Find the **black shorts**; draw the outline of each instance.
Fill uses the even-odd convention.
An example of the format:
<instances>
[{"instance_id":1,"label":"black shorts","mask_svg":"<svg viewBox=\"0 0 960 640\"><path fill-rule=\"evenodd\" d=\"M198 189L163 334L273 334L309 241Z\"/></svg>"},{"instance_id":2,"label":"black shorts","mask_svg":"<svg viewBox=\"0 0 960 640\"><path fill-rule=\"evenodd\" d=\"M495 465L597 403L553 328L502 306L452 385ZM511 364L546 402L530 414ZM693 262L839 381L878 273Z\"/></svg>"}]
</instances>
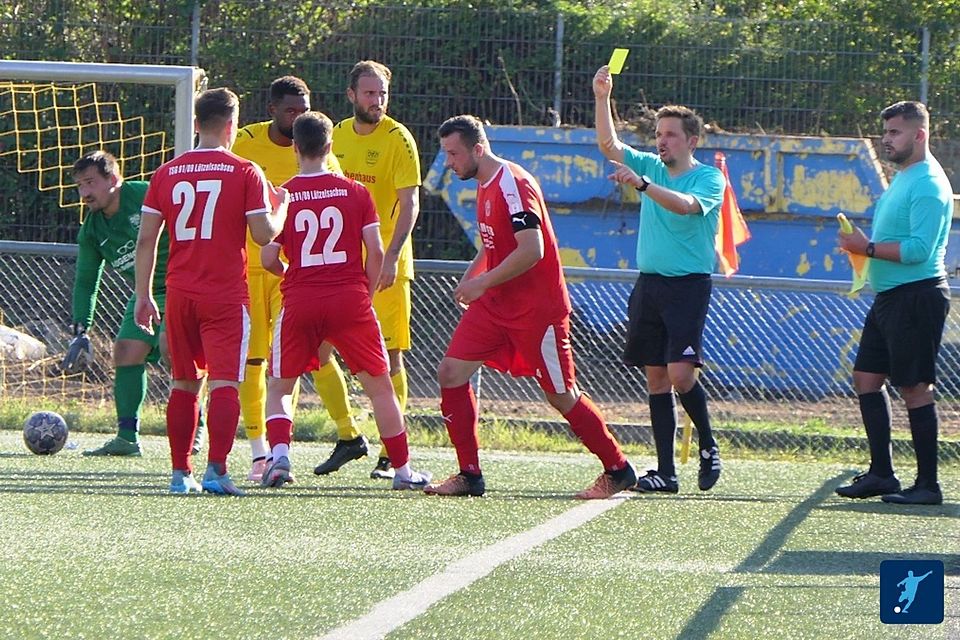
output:
<instances>
[{"instance_id":1,"label":"black shorts","mask_svg":"<svg viewBox=\"0 0 960 640\"><path fill-rule=\"evenodd\" d=\"M854 367L855 371L888 375L894 387L909 387L924 383L934 384L936 377L936 361L950 304L950 292L943 280L934 278L901 285L877 295L866 317Z\"/></svg>"},{"instance_id":2,"label":"black shorts","mask_svg":"<svg viewBox=\"0 0 960 640\"><path fill-rule=\"evenodd\" d=\"M628 321L627 336L623 359L626 364L634 366L662 366L677 362L690 362L699 367L703 364L702 339L712 287L710 274L693 274L675 277L670 277L653 274L641 274L634 287L628 303Z\"/></svg>"}]
</instances>

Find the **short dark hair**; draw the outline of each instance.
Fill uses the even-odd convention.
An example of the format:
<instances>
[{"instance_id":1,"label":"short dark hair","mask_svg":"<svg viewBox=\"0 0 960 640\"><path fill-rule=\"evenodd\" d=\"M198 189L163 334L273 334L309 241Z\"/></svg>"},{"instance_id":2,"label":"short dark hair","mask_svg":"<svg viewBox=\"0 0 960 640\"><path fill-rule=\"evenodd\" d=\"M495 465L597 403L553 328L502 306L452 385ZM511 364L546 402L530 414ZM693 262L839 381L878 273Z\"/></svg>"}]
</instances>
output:
<instances>
[{"instance_id":1,"label":"short dark hair","mask_svg":"<svg viewBox=\"0 0 960 640\"><path fill-rule=\"evenodd\" d=\"M73 165L72 172L74 176L94 166L102 177L108 178L112 176L119 176L121 175L117 159L111 153L101 150L98 150L88 153L77 160Z\"/></svg>"},{"instance_id":2,"label":"short dark hair","mask_svg":"<svg viewBox=\"0 0 960 640\"><path fill-rule=\"evenodd\" d=\"M909 121L920 122L922 128L929 129L929 113L927 108L922 102L914 101L900 101L888 106L881 111L881 118L885 121L898 116L902 116L905 120Z\"/></svg>"},{"instance_id":3,"label":"short dark hair","mask_svg":"<svg viewBox=\"0 0 960 640\"><path fill-rule=\"evenodd\" d=\"M288 95L299 96L310 96L310 90L305 81L295 76L287 75L278 78L273 81L270 86L270 102L275 103L282 101L284 97Z\"/></svg>"},{"instance_id":4,"label":"short dark hair","mask_svg":"<svg viewBox=\"0 0 960 640\"><path fill-rule=\"evenodd\" d=\"M317 158L321 156L324 148L332 138L332 132L333 124L329 117L318 111L304 112L296 118L293 124L293 139L301 155L307 158Z\"/></svg>"},{"instance_id":5,"label":"short dark hair","mask_svg":"<svg viewBox=\"0 0 960 640\"><path fill-rule=\"evenodd\" d=\"M458 132L466 145L471 147L477 144L481 144L486 145L488 140L482 123L479 118L471 115L458 115L448 119L441 124L438 130L439 137L442 139Z\"/></svg>"},{"instance_id":6,"label":"short dark hair","mask_svg":"<svg viewBox=\"0 0 960 640\"><path fill-rule=\"evenodd\" d=\"M372 60L364 60L355 64L350 73L350 78L349 87L353 90L357 89L359 78L365 75L382 76L388 85L392 78L392 73L386 65Z\"/></svg>"},{"instance_id":7,"label":"short dark hair","mask_svg":"<svg viewBox=\"0 0 960 640\"><path fill-rule=\"evenodd\" d=\"M681 121L683 129L688 138L692 136L700 136L703 129L703 120L696 112L686 106L676 105L667 105L660 108L656 113L655 119L657 123L664 118L670 117L679 118Z\"/></svg>"},{"instance_id":8,"label":"short dark hair","mask_svg":"<svg viewBox=\"0 0 960 640\"><path fill-rule=\"evenodd\" d=\"M239 100L236 94L225 88L218 88L204 91L195 99L195 114L199 128L203 129L220 128L230 121L239 110Z\"/></svg>"}]
</instances>

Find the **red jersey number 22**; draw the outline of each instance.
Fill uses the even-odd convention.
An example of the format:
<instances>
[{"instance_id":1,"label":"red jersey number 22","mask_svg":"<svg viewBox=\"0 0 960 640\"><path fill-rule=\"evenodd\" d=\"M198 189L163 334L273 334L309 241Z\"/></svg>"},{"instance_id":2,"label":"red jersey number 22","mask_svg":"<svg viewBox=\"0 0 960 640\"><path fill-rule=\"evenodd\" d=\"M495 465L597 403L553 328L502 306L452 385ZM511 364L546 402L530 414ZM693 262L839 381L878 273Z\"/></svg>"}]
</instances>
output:
<instances>
[{"instance_id":1,"label":"red jersey number 22","mask_svg":"<svg viewBox=\"0 0 960 640\"><path fill-rule=\"evenodd\" d=\"M341 264L347 262L347 252L335 249L343 231L343 218L342 213L337 207L329 206L323 209L319 216L311 209L303 209L296 214L295 223L296 232L305 232L306 236L301 247L301 267ZM323 244L321 253L315 253L314 249L321 229L331 229Z\"/></svg>"}]
</instances>

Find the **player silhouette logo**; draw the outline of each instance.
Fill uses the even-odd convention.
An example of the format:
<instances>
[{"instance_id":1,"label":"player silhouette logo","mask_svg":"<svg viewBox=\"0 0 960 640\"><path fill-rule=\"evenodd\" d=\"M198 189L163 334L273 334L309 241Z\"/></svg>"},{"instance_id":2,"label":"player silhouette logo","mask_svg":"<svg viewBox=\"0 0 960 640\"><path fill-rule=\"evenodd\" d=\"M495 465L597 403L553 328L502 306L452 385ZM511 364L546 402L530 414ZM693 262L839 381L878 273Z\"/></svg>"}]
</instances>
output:
<instances>
[{"instance_id":1,"label":"player silhouette logo","mask_svg":"<svg viewBox=\"0 0 960 640\"><path fill-rule=\"evenodd\" d=\"M880 586L879 611L881 623L894 625L939 624L944 620L945 579L945 566L942 560L885 560L880 563Z\"/></svg>"},{"instance_id":2,"label":"player silhouette logo","mask_svg":"<svg viewBox=\"0 0 960 640\"><path fill-rule=\"evenodd\" d=\"M897 606L893 609L895 613L907 613L915 598L919 583L924 579L931 575L932 570L921 576L916 577L912 570L908 570L907 576L895 586L903 588L898 600L898 604L907 601L904 607Z\"/></svg>"}]
</instances>

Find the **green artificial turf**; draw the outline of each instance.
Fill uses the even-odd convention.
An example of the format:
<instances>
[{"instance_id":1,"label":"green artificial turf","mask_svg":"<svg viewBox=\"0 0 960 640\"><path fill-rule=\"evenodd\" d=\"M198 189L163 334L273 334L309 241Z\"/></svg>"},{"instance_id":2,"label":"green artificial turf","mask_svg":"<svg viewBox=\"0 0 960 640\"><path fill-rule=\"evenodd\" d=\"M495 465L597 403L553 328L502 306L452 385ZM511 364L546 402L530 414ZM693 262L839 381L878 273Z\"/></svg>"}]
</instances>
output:
<instances>
[{"instance_id":1,"label":"green artificial turf","mask_svg":"<svg viewBox=\"0 0 960 640\"><path fill-rule=\"evenodd\" d=\"M280 490L265 490L246 482L248 446L239 440L230 461L233 475L250 494L245 498L168 495L168 452L164 438L146 437L143 459L82 458L78 450L100 444L103 434L71 433L77 447L46 458L27 453L16 431L0 431L0 638L314 638L367 614L376 603L411 589L454 562L576 508L572 493L590 484L600 468L588 454L481 453L489 493L481 499L439 498L389 490L389 482L368 479L373 460L354 461L332 476L313 476L312 467L327 456L329 445L294 443L295 484ZM875 501L851 502L833 496L832 488L853 471L840 465L727 459L721 483L709 494L697 491L695 463L681 467L679 496L637 495L583 525L504 563L468 587L440 601L390 634L390 639L671 638L953 638L960 604L960 476L952 466L941 480L948 504L938 507L892 507ZM947 622L934 627L884 627L877 616L879 560L900 557L940 558L947 564ZM456 470L452 450L413 448L414 463L441 478Z\"/></svg>"}]
</instances>

